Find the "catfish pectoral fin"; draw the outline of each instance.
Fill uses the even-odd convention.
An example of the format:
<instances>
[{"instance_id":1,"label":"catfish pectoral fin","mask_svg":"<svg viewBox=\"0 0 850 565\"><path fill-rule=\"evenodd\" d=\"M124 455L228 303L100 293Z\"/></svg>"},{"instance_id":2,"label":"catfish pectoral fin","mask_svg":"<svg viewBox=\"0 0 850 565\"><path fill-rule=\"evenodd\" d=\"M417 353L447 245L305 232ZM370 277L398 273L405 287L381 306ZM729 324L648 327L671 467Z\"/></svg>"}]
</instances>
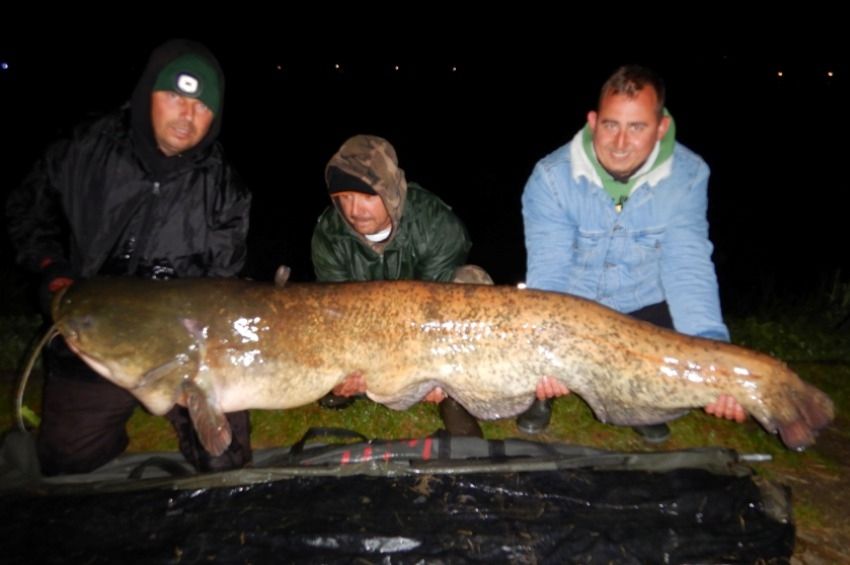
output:
<instances>
[{"instance_id":1,"label":"catfish pectoral fin","mask_svg":"<svg viewBox=\"0 0 850 565\"><path fill-rule=\"evenodd\" d=\"M178 371L185 373L185 367L191 360L188 355L181 353L171 360L163 364L153 368L146 372L139 380L134 388L140 389L154 385Z\"/></svg>"},{"instance_id":2,"label":"catfish pectoral fin","mask_svg":"<svg viewBox=\"0 0 850 565\"><path fill-rule=\"evenodd\" d=\"M281 288L285 287L289 279L291 272L291 268L285 265L280 265L277 269L274 276L274 282L275 286Z\"/></svg>"},{"instance_id":3,"label":"catfish pectoral fin","mask_svg":"<svg viewBox=\"0 0 850 565\"><path fill-rule=\"evenodd\" d=\"M205 391L193 381L187 380L183 386L186 401L186 405L200 441L205 450L214 456L219 456L228 448L232 439L231 428L223 412L214 407Z\"/></svg>"}]
</instances>

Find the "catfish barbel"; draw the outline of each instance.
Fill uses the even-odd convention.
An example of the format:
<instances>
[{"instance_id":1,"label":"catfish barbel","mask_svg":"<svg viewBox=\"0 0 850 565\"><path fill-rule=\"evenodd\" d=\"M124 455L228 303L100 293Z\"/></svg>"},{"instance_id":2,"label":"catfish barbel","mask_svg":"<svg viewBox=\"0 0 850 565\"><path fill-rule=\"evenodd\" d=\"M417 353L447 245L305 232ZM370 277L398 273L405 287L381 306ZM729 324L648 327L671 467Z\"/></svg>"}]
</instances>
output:
<instances>
[{"instance_id":1,"label":"catfish barbel","mask_svg":"<svg viewBox=\"0 0 850 565\"><path fill-rule=\"evenodd\" d=\"M529 408L541 377L553 377L584 399L601 422L632 426L664 422L715 401L722 393L734 397L768 432L777 433L789 448L801 449L813 443L816 432L833 420L833 403L823 392L804 382L783 363L767 355L722 342L686 336L630 318L591 301L564 294L507 287L410 281L275 285L234 279L180 279L166 282L119 278L78 281L53 303L54 321L70 347L102 376L131 392L152 414L163 415L177 403L186 404L204 447L212 454L220 454L230 442L230 430L222 413L246 409L286 409L315 402L351 374L361 373L366 381L368 398L394 409L406 409L438 386L480 420L512 417Z\"/></svg>"}]
</instances>

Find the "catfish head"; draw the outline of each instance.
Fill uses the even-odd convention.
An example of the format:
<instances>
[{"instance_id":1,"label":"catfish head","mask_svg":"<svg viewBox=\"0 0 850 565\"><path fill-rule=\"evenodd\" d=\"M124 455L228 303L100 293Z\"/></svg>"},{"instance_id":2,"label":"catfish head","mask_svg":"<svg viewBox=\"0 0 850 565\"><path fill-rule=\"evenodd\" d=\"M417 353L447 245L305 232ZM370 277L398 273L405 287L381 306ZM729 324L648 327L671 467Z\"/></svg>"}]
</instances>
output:
<instances>
[{"instance_id":1,"label":"catfish head","mask_svg":"<svg viewBox=\"0 0 850 565\"><path fill-rule=\"evenodd\" d=\"M180 313L169 308L169 304L146 294L143 290L154 288L158 285L139 285L137 280L124 278L86 280L75 283L53 299L52 312L56 327L71 349L100 375L132 393L153 412L161 414L174 404L182 380L193 375L197 368L198 353L196 343L182 321Z\"/></svg>"}]
</instances>

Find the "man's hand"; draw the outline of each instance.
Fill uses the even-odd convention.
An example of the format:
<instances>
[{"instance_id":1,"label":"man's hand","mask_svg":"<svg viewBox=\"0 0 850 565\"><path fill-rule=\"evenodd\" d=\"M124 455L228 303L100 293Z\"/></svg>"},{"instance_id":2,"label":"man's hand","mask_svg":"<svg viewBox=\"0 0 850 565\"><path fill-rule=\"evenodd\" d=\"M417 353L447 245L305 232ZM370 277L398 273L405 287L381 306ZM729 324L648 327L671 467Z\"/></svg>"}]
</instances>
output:
<instances>
[{"instance_id":1,"label":"man's hand","mask_svg":"<svg viewBox=\"0 0 850 565\"><path fill-rule=\"evenodd\" d=\"M447 398L447 394L439 387L436 387L430 391L422 400L426 402L439 403Z\"/></svg>"},{"instance_id":2,"label":"man's hand","mask_svg":"<svg viewBox=\"0 0 850 565\"><path fill-rule=\"evenodd\" d=\"M559 380L546 376L544 376L538 383L536 389L536 395L539 400L543 400L556 397L563 396L570 394L570 390L563 385Z\"/></svg>"},{"instance_id":3,"label":"man's hand","mask_svg":"<svg viewBox=\"0 0 850 565\"><path fill-rule=\"evenodd\" d=\"M45 258L40 262L41 274L41 283L38 290L39 298L39 305L45 317L50 318L52 303L54 296L63 289L74 283L73 273L71 268L67 261L60 259Z\"/></svg>"},{"instance_id":4,"label":"man's hand","mask_svg":"<svg viewBox=\"0 0 850 565\"><path fill-rule=\"evenodd\" d=\"M67 277L58 277L53 279L48 283L47 287L49 292L53 295L62 289L67 287L74 283L74 279Z\"/></svg>"},{"instance_id":5,"label":"man's hand","mask_svg":"<svg viewBox=\"0 0 850 565\"><path fill-rule=\"evenodd\" d=\"M715 402L705 407L705 412L719 418L723 418L736 421L740 423L745 421L747 417L746 410L731 396L723 394L719 396Z\"/></svg>"},{"instance_id":6,"label":"man's hand","mask_svg":"<svg viewBox=\"0 0 850 565\"><path fill-rule=\"evenodd\" d=\"M357 371L346 376L343 381L331 390L334 395L346 397L365 393L367 389L366 381L361 372Z\"/></svg>"}]
</instances>

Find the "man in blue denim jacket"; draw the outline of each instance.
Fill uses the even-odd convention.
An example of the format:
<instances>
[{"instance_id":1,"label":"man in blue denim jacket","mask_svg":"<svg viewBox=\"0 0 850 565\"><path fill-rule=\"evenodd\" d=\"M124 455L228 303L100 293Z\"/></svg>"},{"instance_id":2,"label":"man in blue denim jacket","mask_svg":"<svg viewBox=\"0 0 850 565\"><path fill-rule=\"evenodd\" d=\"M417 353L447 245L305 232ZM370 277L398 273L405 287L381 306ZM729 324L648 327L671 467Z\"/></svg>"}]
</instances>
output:
<instances>
[{"instance_id":1,"label":"man in blue denim jacket","mask_svg":"<svg viewBox=\"0 0 850 565\"><path fill-rule=\"evenodd\" d=\"M527 284L532 288L569 293L591 299L640 319L690 335L728 341L730 336L722 319L706 215L709 168L701 158L676 141L673 117L664 109L665 89L662 81L652 70L637 66L624 66L617 70L602 87L597 111L589 111L586 125L570 142L539 161L526 184L522 199L528 263ZM551 397L569 392L547 380L538 389L538 401L516 421L521 430L535 434L549 425ZM746 416L743 409L733 398L725 396L706 408L706 412L742 422ZM648 441L658 443L670 436L666 424L634 428Z\"/></svg>"}]
</instances>

